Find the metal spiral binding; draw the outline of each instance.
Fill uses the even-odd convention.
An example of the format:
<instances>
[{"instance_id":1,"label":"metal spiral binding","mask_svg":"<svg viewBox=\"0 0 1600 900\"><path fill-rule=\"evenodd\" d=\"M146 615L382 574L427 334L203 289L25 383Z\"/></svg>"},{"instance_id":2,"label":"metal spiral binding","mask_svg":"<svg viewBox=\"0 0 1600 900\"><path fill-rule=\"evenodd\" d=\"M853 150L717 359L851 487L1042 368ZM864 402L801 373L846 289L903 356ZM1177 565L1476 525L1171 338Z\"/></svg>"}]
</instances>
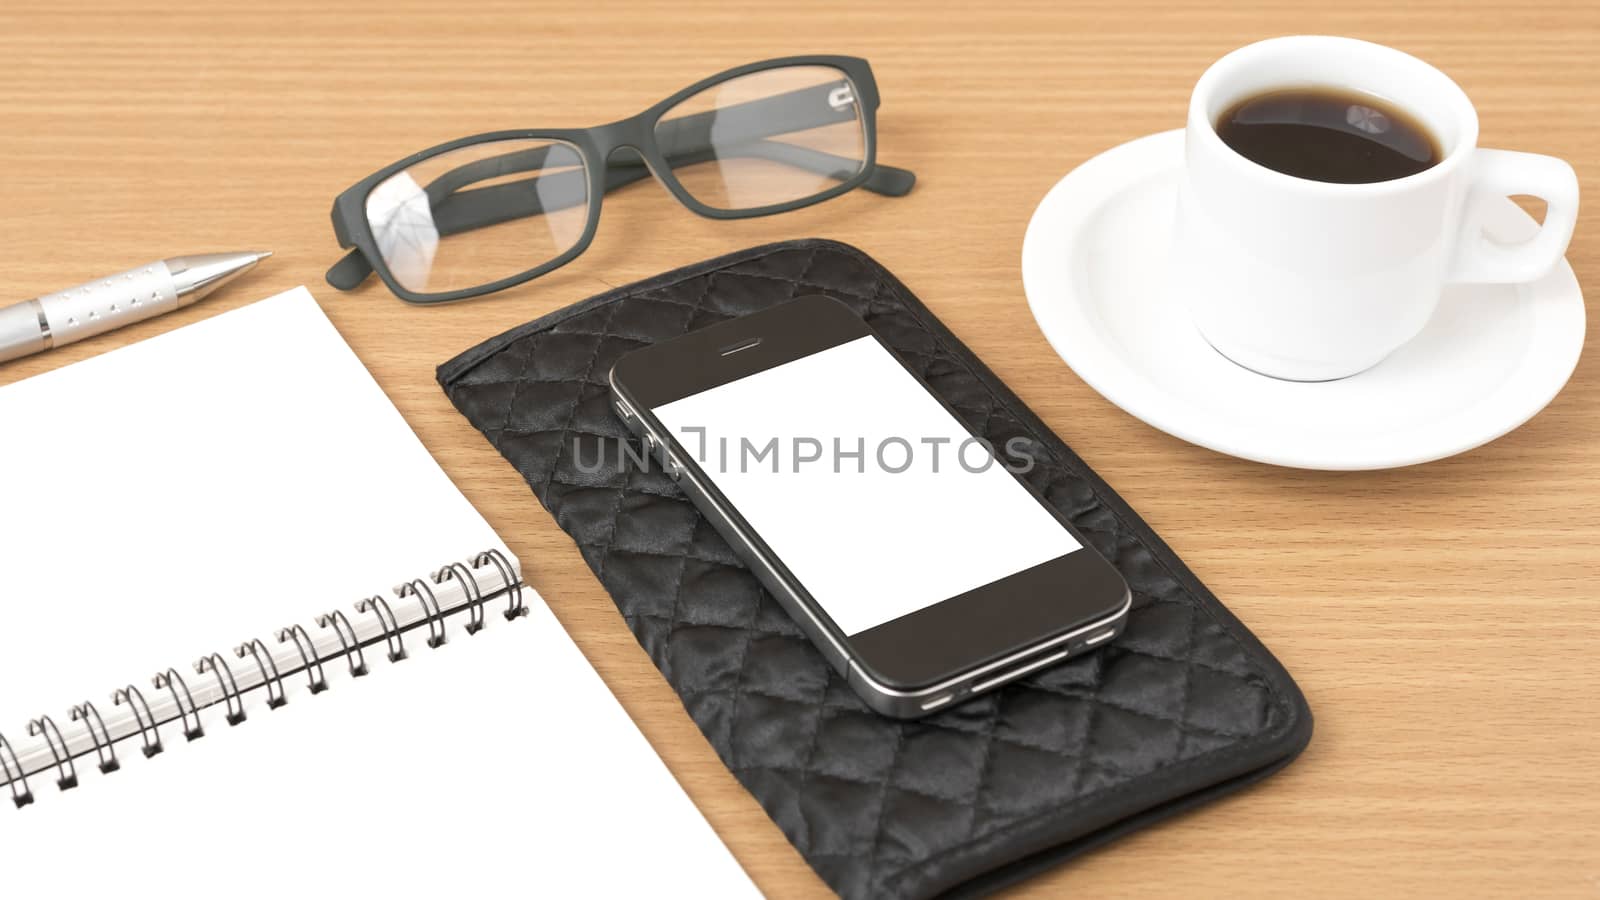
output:
<instances>
[{"instance_id":1,"label":"metal spiral binding","mask_svg":"<svg viewBox=\"0 0 1600 900\"><path fill-rule=\"evenodd\" d=\"M287 698L277 666L265 644L259 638L248 641L234 649L234 654L241 659L248 655L252 656L260 672L267 691L267 705L269 709L278 709L287 703Z\"/></svg>"},{"instance_id":2,"label":"metal spiral binding","mask_svg":"<svg viewBox=\"0 0 1600 900\"><path fill-rule=\"evenodd\" d=\"M366 676L368 670L358 636L347 618L342 611L337 610L316 618L316 624L321 628L333 628L348 662L349 672L352 678Z\"/></svg>"},{"instance_id":3,"label":"metal spiral binding","mask_svg":"<svg viewBox=\"0 0 1600 900\"><path fill-rule=\"evenodd\" d=\"M326 690L328 686L314 644L303 627L296 624L277 632L277 640L281 643L293 641L297 653L301 659L309 680L309 690L311 694L317 694Z\"/></svg>"},{"instance_id":4,"label":"metal spiral binding","mask_svg":"<svg viewBox=\"0 0 1600 900\"><path fill-rule=\"evenodd\" d=\"M464 629L468 635L474 635L484 627L483 598L476 579L463 564L456 562L443 567L433 575L433 582L440 585L453 580L458 581L467 595L469 606L469 619Z\"/></svg>"},{"instance_id":5,"label":"metal spiral binding","mask_svg":"<svg viewBox=\"0 0 1600 900\"><path fill-rule=\"evenodd\" d=\"M9 784L14 804L18 809L33 802L33 798L28 786L25 771L4 734L0 732L0 771L3 771Z\"/></svg>"},{"instance_id":6,"label":"metal spiral binding","mask_svg":"<svg viewBox=\"0 0 1600 900\"><path fill-rule=\"evenodd\" d=\"M179 711L186 740L191 742L205 735L194 699L182 677L175 669L169 668L163 673L159 673L152 678L152 684L158 690L169 690Z\"/></svg>"},{"instance_id":7,"label":"metal spiral binding","mask_svg":"<svg viewBox=\"0 0 1600 900\"><path fill-rule=\"evenodd\" d=\"M275 658L268 644L256 638L234 647L233 656L252 661L259 680L247 673L243 682L222 653L209 653L193 663L194 674L211 676L216 688L199 684L198 699L177 669L169 668L151 678L154 689L166 693L155 708L136 684L128 684L110 695L119 712L108 721L89 700L70 707L69 718L82 731L63 731L49 715L30 720L27 735L39 739L21 752L0 732L0 772L17 808L34 802L28 776L54 771L57 788L65 791L80 783L75 759L93 754L102 774L120 770L116 742L139 737L145 758L163 753L161 726L177 723L188 741L204 736L203 710L222 705L229 726L246 721L244 693L263 688L268 709L286 705L285 677L304 671L311 695L329 689L324 664L343 658L352 679L369 673L364 648L384 641L391 663L407 659L404 632L426 626L430 648L445 644L447 618L464 612L466 634L475 635L486 626L485 603L502 592L509 602L503 616L510 622L529 613L515 567L504 552L491 549L475 555L468 563L453 562L394 588L394 600L415 599L415 607L400 607L408 617L402 624L389 600L378 594L355 603L355 611L375 617L377 632L368 623L359 630L342 610L329 612L313 620L323 635L321 648L308 629L296 623L274 633L279 645L289 645L295 653ZM486 594L482 577L490 569L499 577L495 589ZM460 598L434 590L452 584L460 587ZM337 640L338 648L332 648L327 633Z\"/></svg>"},{"instance_id":8,"label":"metal spiral binding","mask_svg":"<svg viewBox=\"0 0 1600 900\"><path fill-rule=\"evenodd\" d=\"M65 740L60 731L50 716L46 715L31 721L28 727L29 736L43 736L54 760L59 774L57 781L58 788L63 791L76 787L78 783L77 773Z\"/></svg>"},{"instance_id":9,"label":"metal spiral binding","mask_svg":"<svg viewBox=\"0 0 1600 900\"><path fill-rule=\"evenodd\" d=\"M117 691L112 694L113 703L117 705L126 705L130 707L138 725L143 742L142 751L145 757L150 758L162 752L163 748L155 718L139 689L131 684Z\"/></svg>"},{"instance_id":10,"label":"metal spiral binding","mask_svg":"<svg viewBox=\"0 0 1600 900\"><path fill-rule=\"evenodd\" d=\"M522 587L516 578L511 564L499 550L492 549L479 554L473 561L473 567L478 568L491 563L495 566L501 576L502 584L511 585L508 589L509 607L505 613L505 617L509 622L527 614L528 610L522 600Z\"/></svg>"},{"instance_id":11,"label":"metal spiral binding","mask_svg":"<svg viewBox=\"0 0 1600 900\"><path fill-rule=\"evenodd\" d=\"M194 663L194 668L198 674L214 673L223 697L223 702L226 709L225 720L231 727L246 721L246 717L236 680L228 663L220 654L212 653Z\"/></svg>"},{"instance_id":12,"label":"metal spiral binding","mask_svg":"<svg viewBox=\"0 0 1600 900\"><path fill-rule=\"evenodd\" d=\"M91 740L97 757L99 770L107 774L119 770L120 764L115 753L114 743L102 717L92 702L87 701L71 708L70 717L72 721L82 721Z\"/></svg>"},{"instance_id":13,"label":"metal spiral binding","mask_svg":"<svg viewBox=\"0 0 1600 900\"><path fill-rule=\"evenodd\" d=\"M428 647L437 648L446 642L444 624L442 620L442 612L435 594L422 579L415 579L401 586L397 593L399 597L416 596L422 605L427 618L429 632Z\"/></svg>"},{"instance_id":14,"label":"metal spiral binding","mask_svg":"<svg viewBox=\"0 0 1600 900\"><path fill-rule=\"evenodd\" d=\"M380 623L384 629L385 637L388 648L388 658L390 662L400 662L408 657L405 649L402 634L391 608L380 594L372 597L358 602L355 607L358 612L370 612L377 616Z\"/></svg>"}]
</instances>

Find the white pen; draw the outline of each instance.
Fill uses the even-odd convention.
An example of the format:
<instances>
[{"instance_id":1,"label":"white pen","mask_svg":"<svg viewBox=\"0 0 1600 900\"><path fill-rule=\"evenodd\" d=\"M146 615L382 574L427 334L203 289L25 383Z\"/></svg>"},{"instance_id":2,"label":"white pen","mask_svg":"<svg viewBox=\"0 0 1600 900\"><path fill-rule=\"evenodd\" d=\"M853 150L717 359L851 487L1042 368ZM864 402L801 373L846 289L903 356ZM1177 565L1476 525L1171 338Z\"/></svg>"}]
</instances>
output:
<instances>
[{"instance_id":1,"label":"white pen","mask_svg":"<svg viewBox=\"0 0 1600 900\"><path fill-rule=\"evenodd\" d=\"M182 256L162 260L0 309L0 363L77 341L183 307L201 299L255 266L271 252L241 252Z\"/></svg>"}]
</instances>

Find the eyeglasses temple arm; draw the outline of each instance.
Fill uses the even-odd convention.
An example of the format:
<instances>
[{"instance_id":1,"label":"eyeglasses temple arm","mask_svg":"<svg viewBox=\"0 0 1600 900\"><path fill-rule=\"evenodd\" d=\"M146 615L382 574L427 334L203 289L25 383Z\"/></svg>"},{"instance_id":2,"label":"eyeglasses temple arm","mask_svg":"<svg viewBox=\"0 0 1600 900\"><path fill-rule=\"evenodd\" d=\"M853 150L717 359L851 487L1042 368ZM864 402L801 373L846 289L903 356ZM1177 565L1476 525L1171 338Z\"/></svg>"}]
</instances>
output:
<instances>
[{"instance_id":1,"label":"eyeglasses temple arm","mask_svg":"<svg viewBox=\"0 0 1600 900\"><path fill-rule=\"evenodd\" d=\"M435 227L441 237L490 226L580 204L583 199L558 204L547 210L540 196L540 187L556 180L572 180L582 191L585 176L579 171L534 177L517 182L453 193L433 209ZM748 155L769 158L829 175L848 170L853 161L805 148L764 141L759 151ZM326 281L334 287L345 292L354 289L373 273L373 268L360 249L352 249L326 272ZM904 196L915 183L915 173L892 166L877 166L862 187L887 196ZM605 188L607 192L650 177L642 158L634 157L633 161L613 162L607 172ZM746 145L745 150L757 149L755 145ZM547 193L560 193L545 186Z\"/></svg>"},{"instance_id":2,"label":"eyeglasses temple arm","mask_svg":"<svg viewBox=\"0 0 1600 900\"><path fill-rule=\"evenodd\" d=\"M772 136L844 121L855 116L853 89L847 82L833 82L657 123L656 138L660 151L673 165L689 165L738 153L765 158L842 180L851 176L859 161L800 146L766 140ZM443 236L585 203L585 173L573 170L482 188L461 191L468 184L543 167L556 147L541 147L468 163L441 175L425 187L439 234ZM915 173L893 166L875 165L861 187L886 196L904 196L915 184ZM339 290L352 290L373 272L371 264L359 249L351 250L325 274L328 282ZM604 191L608 192L646 178L650 174L641 157L635 154L608 164ZM547 205L551 197L570 201Z\"/></svg>"},{"instance_id":3,"label":"eyeglasses temple arm","mask_svg":"<svg viewBox=\"0 0 1600 900\"><path fill-rule=\"evenodd\" d=\"M848 81L835 81L706 111L658 121L654 134L660 153L670 161L691 164L705 151L717 146L725 151L743 149L742 145L754 142L771 146L769 138L851 120L857 117L855 89ZM876 163L862 188L887 196L905 196L915 184L915 174L905 169ZM779 161L831 177L837 177L839 157L813 150L816 155L800 154ZM859 163L852 161L848 177ZM807 148L784 144L800 151ZM764 153L751 154L771 157Z\"/></svg>"},{"instance_id":4,"label":"eyeglasses temple arm","mask_svg":"<svg viewBox=\"0 0 1600 900\"><path fill-rule=\"evenodd\" d=\"M543 164L548 147L468 163L437 178L424 189L429 198L434 227L442 237L586 203L587 175L581 170L569 170L476 189L455 190L453 186L493 178L509 172L527 171ZM325 273L327 282L339 290L352 290L373 273L373 267L359 248L350 251ZM605 188L607 192L650 176L641 158L636 166L608 168ZM514 157L522 158L517 168L508 168L506 163Z\"/></svg>"}]
</instances>

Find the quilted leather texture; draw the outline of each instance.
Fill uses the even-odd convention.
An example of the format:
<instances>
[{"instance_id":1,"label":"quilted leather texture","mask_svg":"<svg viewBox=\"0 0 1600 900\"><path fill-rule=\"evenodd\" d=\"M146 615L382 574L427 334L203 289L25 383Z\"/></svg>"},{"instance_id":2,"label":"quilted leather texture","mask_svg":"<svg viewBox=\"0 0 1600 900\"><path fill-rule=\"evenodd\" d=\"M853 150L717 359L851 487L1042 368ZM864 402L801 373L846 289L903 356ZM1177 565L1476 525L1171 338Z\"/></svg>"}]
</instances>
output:
<instances>
[{"instance_id":1,"label":"quilted leather texture","mask_svg":"<svg viewBox=\"0 0 1600 900\"><path fill-rule=\"evenodd\" d=\"M1271 656L1184 567L1154 533L893 277L857 249L811 239L756 248L609 292L493 339L441 367L439 379L458 408L522 474L611 594L624 619L718 753L820 876L842 896L906 898L984 893L1146 823L1264 776L1290 760L1309 741L1311 718L1298 689ZM825 293L848 303L980 433L999 447L1015 437L1029 440L1038 461L1028 478L1125 576L1135 593L1129 626L1113 645L917 723L894 721L869 712L658 466L617 465L619 443L633 440L609 406L607 374L614 360L632 349L809 293Z\"/></svg>"}]
</instances>

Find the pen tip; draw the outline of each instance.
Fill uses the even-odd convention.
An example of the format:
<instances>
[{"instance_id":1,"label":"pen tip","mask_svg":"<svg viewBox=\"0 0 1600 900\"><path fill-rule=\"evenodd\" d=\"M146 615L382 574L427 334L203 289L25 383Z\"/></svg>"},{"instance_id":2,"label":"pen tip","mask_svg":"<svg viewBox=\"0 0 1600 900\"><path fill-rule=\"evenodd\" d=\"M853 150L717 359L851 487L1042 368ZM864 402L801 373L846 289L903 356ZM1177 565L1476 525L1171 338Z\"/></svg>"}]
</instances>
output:
<instances>
[{"instance_id":1,"label":"pen tip","mask_svg":"<svg viewBox=\"0 0 1600 900\"><path fill-rule=\"evenodd\" d=\"M254 251L256 257L256 261L258 262L267 258L273 255L272 251Z\"/></svg>"}]
</instances>

